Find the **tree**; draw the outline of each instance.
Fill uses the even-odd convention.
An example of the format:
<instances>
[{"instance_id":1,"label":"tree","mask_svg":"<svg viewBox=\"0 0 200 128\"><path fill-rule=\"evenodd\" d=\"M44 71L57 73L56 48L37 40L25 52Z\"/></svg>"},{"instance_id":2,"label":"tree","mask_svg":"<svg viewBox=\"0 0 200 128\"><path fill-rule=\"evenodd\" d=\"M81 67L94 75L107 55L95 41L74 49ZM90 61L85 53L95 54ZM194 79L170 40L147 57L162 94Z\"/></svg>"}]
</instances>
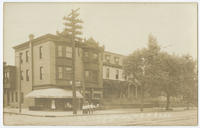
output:
<instances>
[{"instance_id":1,"label":"tree","mask_svg":"<svg viewBox=\"0 0 200 128\"><path fill-rule=\"evenodd\" d=\"M194 61L190 55L186 55L182 56L182 70L181 79L182 83L181 81L182 86L181 88L181 92L183 96L183 98L186 103L187 110L188 108L189 110L189 105L192 104L198 105L197 104L197 95L198 97L197 89L198 91L197 82L197 69L196 65L197 66L195 61Z\"/></svg>"},{"instance_id":2,"label":"tree","mask_svg":"<svg viewBox=\"0 0 200 128\"><path fill-rule=\"evenodd\" d=\"M72 81L73 97L73 114L77 114L76 96L76 87L75 82L76 84L75 77L75 59L76 55L74 54L76 54L75 49L75 45L79 43L80 41L81 43L82 38L81 38L77 35L81 35L83 33L78 30L82 28L83 27L79 24L84 22L78 18L79 14L77 11L80 9L73 10L72 8L72 11L68 16L63 18L65 22L64 23L65 27L64 31L60 33L58 32L56 33L65 39L67 39L72 42L72 64L73 76L72 74L73 78Z\"/></svg>"},{"instance_id":3,"label":"tree","mask_svg":"<svg viewBox=\"0 0 200 128\"><path fill-rule=\"evenodd\" d=\"M166 97L166 110L170 110L170 99L172 96L176 96L180 94L185 94L185 95L189 100L190 98L192 93L191 89L192 89L189 85L193 84L194 80L194 74L193 72L195 67L192 61L187 59L187 60L182 57L162 51L161 52L160 47L157 42L156 38L151 35L149 35L148 46L147 48L140 49L135 51L130 55L128 56L124 62L124 67L125 71L128 76L131 76L130 80L137 85L142 87L141 96L141 110L143 110L143 104L144 92L149 93L152 97L156 97L161 95L164 93ZM137 82L134 81L139 81Z\"/></svg>"},{"instance_id":4,"label":"tree","mask_svg":"<svg viewBox=\"0 0 200 128\"><path fill-rule=\"evenodd\" d=\"M171 55L165 52L163 52L159 54L157 62L158 64L156 65L157 67L155 71L156 71L156 78L158 78L154 80L156 80L158 84L156 85L160 86L160 91L165 93L166 95L167 100L166 101L166 110L169 110L170 108L170 98L171 96L175 96L179 94L180 93L181 85L180 76L181 72L181 68L182 62L180 57L175 55Z\"/></svg>"},{"instance_id":5,"label":"tree","mask_svg":"<svg viewBox=\"0 0 200 128\"><path fill-rule=\"evenodd\" d=\"M129 80L135 84L135 85L140 86L141 90L141 98L140 96L141 101L141 105L140 110L143 111L144 98L144 94L148 92L150 85L150 84L153 85L152 83L153 83L152 79L153 77L151 72L153 72L152 69L154 65L154 61L156 57L160 51L160 47L157 43L157 42L156 38L151 35L149 35L148 42L148 48L146 48L140 49L135 51L125 59L124 64L124 69L126 73L129 77Z\"/></svg>"}]
</instances>

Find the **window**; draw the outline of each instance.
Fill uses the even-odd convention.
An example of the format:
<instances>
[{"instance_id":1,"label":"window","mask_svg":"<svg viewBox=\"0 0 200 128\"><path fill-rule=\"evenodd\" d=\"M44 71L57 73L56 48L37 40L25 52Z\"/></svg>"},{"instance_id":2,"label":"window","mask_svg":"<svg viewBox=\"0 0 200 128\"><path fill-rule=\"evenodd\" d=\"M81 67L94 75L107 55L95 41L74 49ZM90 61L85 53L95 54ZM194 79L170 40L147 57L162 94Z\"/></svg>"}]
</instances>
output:
<instances>
[{"instance_id":1,"label":"window","mask_svg":"<svg viewBox=\"0 0 200 128\"><path fill-rule=\"evenodd\" d=\"M108 80L109 76L110 70L108 67L106 70L106 77Z\"/></svg>"},{"instance_id":2,"label":"window","mask_svg":"<svg viewBox=\"0 0 200 128\"><path fill-rule=\"evenodd\" d=\"M114 58L115 64L119 64L119 57L116 57Z\"/></svg>"},{"instance_id":3,"label":"window","mask_svg":"<svg viewBox=\"0 0 200 128\"><path fill-rule=\"evenodd\" d=\"M109 64L110 60L110 56L108 55L106 55L105 58L106 58L106 62L108 62Z\"/></svg>"},{"instance_id":4,"label":"window","mask_svg":"<svg viewBox=\"0 0 200 128\"><path fill-rule=\"evenodd\" d=\"M84 57L89 57L89 53L88 52L84 52Z\"/></svg>"},{"instance_id":5,"label":"window","mask_svg":"<svg viewBox=\"0 0 200 128\"><path fill-rule=\"evenodd\" d=\"M98 54L97 53L93 53L93 57L94 59L98 59Z\"/></svg>"},{"instance_id":6,"label":"window","mask_svg":"<svg viewBox=\"0 0 200 128\"><path fill-rule=\"evenodd\" d=\"M71 72L72 70L72 68L71 67L67 67L65 68L67 72Z\"/></svg>"},{"instance_id":7,"label":"window","mask_svg":"<svg viewBox=\"0 0 200 128\"><path fill-rule=\"evenodd\" d=\"M116 70L116 79L119 79L119 70Z\"/></svg>"},{"instance_id":8,"label":"window","mask_svg":"<svg viewBox=\"0 0 200 128\"><path fill-rule=\"evenodd\" d=\"M124 72L123 75L124 80L127 80L127 76Z\"/></svg>"},{"instance_id":9,"label":"window","mask_svg":"<svg viewBox=\"0 0 200 128\"><path fill-rule=\"evenodd\" d=\"M6 78L9 79L10 75L10 73L8 72L6 72Z\"/></svg>"},{"instance_id":10,"label":"window","mask_svg":"<svg viewBox=\"0 0 200 128\"><path fill-rule=\"evenodd\" d=\"M72 58L72 47L66 47L66 57Z\"/></svg>"},{"instance_id":11,"label":"window","mask_svg":"<svg viewBox=\"0 0 200 128\"><path fill-rule=\"evenodd\" d=\"M21 103L24 103L24 95L25 94L21 93Z\"/></svg>"},{"instance_id":12,"label":"window","mask_svg":"<svg viewBox=\"0 0 200 128\"><path fill-rule=\"evenodd\" d=\"M26 62L30 61L29 60L29 51L26 51Z\"/></svg>"},{"instance_id":13,"label":"window","mask_svg":"<svg viewBox=\"0 0 200 128\"><path fill-rule=\"evenodd\" d=\"M15 101L18 102L18 94L19 93L15 92Z\"/></svg>"},{"instance_id":14,"label":"window","mask_svg":"<svg viewBox=\"0 0 200 128\"><path fill-rule=\"evenodd\" d=\"M61 57L62 55L62 46L58 46L58 56Z\"/></svg>"},{"instance_id":15,"label":"window","mask_svg":"<svg viewBox=\"0 0 200 128\"><path fill-rule=\"evenodd\" d=\"M12 90L11 94L12 102L14 102L14 92Z\"/></svg>"},{"instance_id":16,"label":"window","mask_svg":"<svg viewBox=\"0 0 200 128\"><path fill-rule=\"evenodd\" d=\"M23 80L23 71L21 71L21 80Z\"/></svg>"},{"instance_id":17,"label":"window","mask_svg":"<svg viewBox=\"0 0 200 128\"><path fill-rule=\"evenodd\" d=\"M72 68L70 67L65 67L64 74L63 78L64 77L66 79L71 80L72 78Z\"/></svg>"},{"instance_id":18,"label":"window","mask_svg":"<svg viewBox=\"0 0 200 128\"><path fill-rule=\"evenodd\" d=\"M91 71L90 78L91 76L91 81L96 82L97 81L97 77L98 75L97 71Z\"/></svg>"},{"instance_id":19,"label":"window","mask_svg":"<svg viewBox=\"0 0 200 128\"><path fill-rule=\"evenodd\" d=\"M86 81L96 82L97 81L97 77L98 75L97 71L85 71L85 77Z\"/></svg>"},{"instance_id":20,"label":"window","mask_svg":"<svg viewBox=\"0 0 200 128\"><path fill-rule=\"evenodd\" d=\"M23 53L20 53L20 63L23 63Z\"/></svg>"},{"instance_id":21,"label":"window","mask_svg":"<svg viewBox=\"0 0 200 128\"><path fill-rule=\"evenodd\" d=\"M43 67L40 67L40 80L42 80L44 76L44 72L43 69L44 71Z\"/></svg>"},{"instance_id":22,"label":"window","mask_svg":"<svg viewBox=\"0 0 200 128\"><path fill-rule=\"evenodd\" d=\"M27 68L26 73L26 81L29 81L29 70Z\"/></svg>"},{"instance_id":23,"label":"window","mask_svg":"<svg viewBox=\"0 0 200 128\"><path fill-rule=\"evenodd\" d=\"M43 56L43 47L41 45L39 48L39 56L41 60Z\"/></svg>"},{"instance_id":24,"label":"window","mask_svg":"<svg viewBox=\"0 0 200 128\"><path fill-rule=\"evenodd\" d=\"M58 67L58 78L61 79L63 78L63 71L62 67Z\"/></svg>"},{"instance_id":25,"label":"window","mask_svg":"<svg viewBox=\"0 0 200 128\"><path fill-rule=\"evenodd\" d=\"M85 79L88 80L89 80L89 71L85 71Z\"/></svg>"}]
</instances>

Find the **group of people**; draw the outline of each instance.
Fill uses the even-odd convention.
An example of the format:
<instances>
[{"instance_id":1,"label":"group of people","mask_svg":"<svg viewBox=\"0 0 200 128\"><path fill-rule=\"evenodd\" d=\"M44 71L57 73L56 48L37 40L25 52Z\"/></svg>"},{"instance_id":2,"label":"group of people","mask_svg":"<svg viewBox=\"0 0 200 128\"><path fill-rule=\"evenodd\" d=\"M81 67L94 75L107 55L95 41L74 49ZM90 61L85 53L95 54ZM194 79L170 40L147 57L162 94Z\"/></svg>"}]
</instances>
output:
<instances>
[{"instance_id":1,"label":"group of people","mask_svg":"<svg viewBox=\"0 0 200 128\"><path fill-rule=\"evenodd\" d=\"M87 102L83 104L82 108L83 114L93 114L96 109L96 106L92 103Z\"/></svg>"}]
</instances>

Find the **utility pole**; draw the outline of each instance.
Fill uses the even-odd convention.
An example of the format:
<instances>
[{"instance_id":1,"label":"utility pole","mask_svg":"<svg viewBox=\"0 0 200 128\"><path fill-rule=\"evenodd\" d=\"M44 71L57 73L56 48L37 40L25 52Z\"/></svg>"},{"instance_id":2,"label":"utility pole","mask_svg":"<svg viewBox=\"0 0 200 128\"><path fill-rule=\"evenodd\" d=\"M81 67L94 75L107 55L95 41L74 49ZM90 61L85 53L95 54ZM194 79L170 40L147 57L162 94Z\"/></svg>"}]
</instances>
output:
<instances>
[{"instance_id":1,"label":"utility pole","mask_svg":"<svg viewBox=\"0 0 200 128\"><path fill-rule=\"evenodd\" d=\"M143 81L141 85L141 102L140 111L143 112L143 109L144 105L143 107L144 103L144 90L145 78L144 80L145 74L145 60L146 59L142 58L142 62L143 66L141 67L142 69Z\"/></svg>"},{"instance_id":2,"label":"utility pole","mask_svg":"<svg viewBox=\"0 0 200 128\"><path fill-rule=\"evenodd\" d=\"M82 20L78 19L79 14L78 12L79 8L75 10L72 9L72 12L67 16L69 17L64 17L64 19L66 22L64 24L66 27L65 31L70 35L72 44L72 82L73 98L73 114L77 114L77 105L76 98L77 100L76 95L76 81L75 74L76 76L75 72L76 56L76 42L80 41L81 39L82 38L76 36L82 34L81 32L76 29L80 29L83 27L77 24L82 23L83 23Z\"/></svg>"},{"instance_id":3,"label":"utility pole","mask_svg":"<svg viewBox=\"0 0 200 128\"><path fill-rule=\"evenodd\" d=\"M22 78L21 74L22 76L21 71L21 53L19 53L19 78L18 91L18 103L19 113L21 113L21 76Z\"/></svg>"}]
</instances>

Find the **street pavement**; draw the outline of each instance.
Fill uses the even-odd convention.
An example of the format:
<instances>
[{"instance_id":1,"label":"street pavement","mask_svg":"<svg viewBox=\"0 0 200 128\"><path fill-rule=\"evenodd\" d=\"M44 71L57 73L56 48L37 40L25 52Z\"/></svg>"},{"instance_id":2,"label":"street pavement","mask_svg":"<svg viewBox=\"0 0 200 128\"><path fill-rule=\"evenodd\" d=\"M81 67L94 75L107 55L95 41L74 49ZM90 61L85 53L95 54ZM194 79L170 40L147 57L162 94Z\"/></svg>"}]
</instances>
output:
<instances>
[{"instance_id":1,"label":"street pavement","mask_svg":"<svg viewBox=\"0 0 200 128\"><path fill-rule=\"evenodd\" d=\"M19 126L26 125L35 125L39 126L46 125L53 126L57 125L62 126L88 126L86 125L95 126L137 126L135 125L144 126L161 126L165 125L170 126L192 126L197 125L197 109L193 110L183 110L163 112L153 112L145 111L141 113L140 112L118 113L117 112L108 114L104 114L84 115L80 115L61 117L40 117L36 116L20 115L5 113L4 114L4 125L21 125Z\"/></svg>"}]
</instances>

